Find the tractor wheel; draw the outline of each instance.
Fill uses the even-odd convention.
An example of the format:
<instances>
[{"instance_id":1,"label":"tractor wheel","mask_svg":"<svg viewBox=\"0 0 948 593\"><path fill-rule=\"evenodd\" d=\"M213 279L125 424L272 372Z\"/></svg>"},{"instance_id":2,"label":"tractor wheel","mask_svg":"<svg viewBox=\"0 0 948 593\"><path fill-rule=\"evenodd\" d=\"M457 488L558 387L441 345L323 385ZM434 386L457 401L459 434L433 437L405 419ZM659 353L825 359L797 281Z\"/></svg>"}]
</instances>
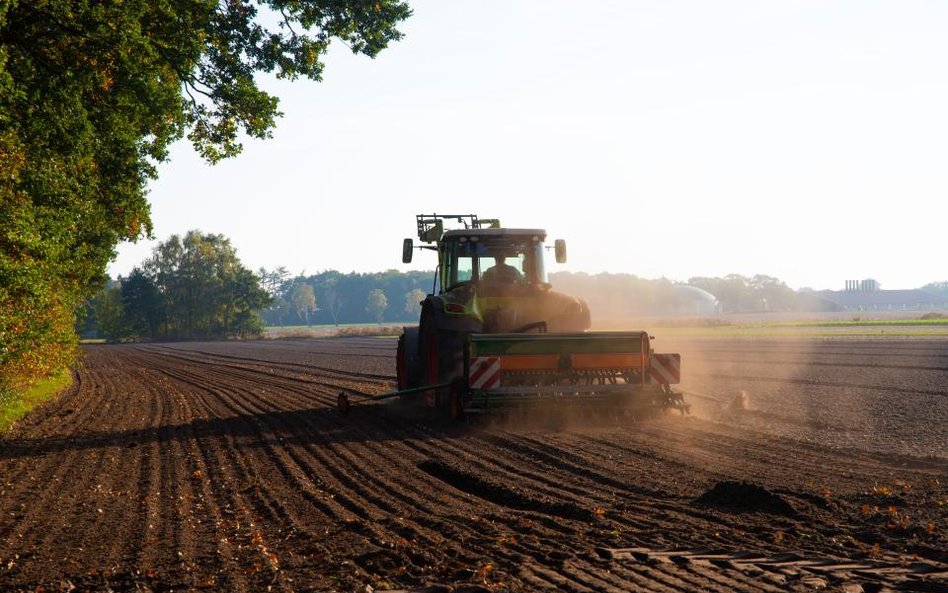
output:
<instances>
[{"instance_id":1,"label":"tractor wheel","mask_svg":"<svg viewBox=\"0 0 948 593\"><path fill-rule=\"evenodd\" d=\"M463 355L465 334L457 330L444 328L439 325L440 320L431 303L426 302L423 306L418 334L418 362L420 385L432 385L449 382L463 375ZM427 405L442 408L449 395L449 388L443 388L426 393L425 398ZM406 340L406 348L411 348L411 340Z\"/></svg>"},{"instance_id":2,"label":"tractor wheel","mask_svg":"<svg viewBox=\"0 0 948 593\"><path fill-rule=\"evenodd\" d=\"M420 329L419 346L421 385L433 385L439 383L441 374L439 332L432 322L423 315ZM424 394L425 402L429 407L436 407L441 397L439 392L432 390Z\"/></svg>"},{"instance_id":3,"label":"tractor wheel","mask_svg":"<svg viewBox=\"0 0 948 593\"><path fill-rule=\"evenodd\" d=\"M397 390L401 391L408 388L407 364L405 348L405 336L403 334L399 336L397 343L396 356L396 382Z\"/></svg>"},{"instance_id":4,"label":"tractor wheel","mask_svg":"<svg viewBox=\"0 0 948 593\"><path fill-rule=\"evenodd\" d=\"M439 337L439 332L434 328L428 327L422 338L422 348L424 349L423 360L423 375L424 379L423 383L427 385L432 385L440 382L441 376L441 361Z\"/></svg>"},{"instance_id":5,"label":"tractor wheel","mask_svg":"<svg viewBox=\"0 0 948 593\"><path fill-rule=\"evenodd\" d=\"M419 354L419 330L415 327L405 327L397 342L396 361L397 390L402 390L421 386L423 379L423 371Z\"/></svg>"}]
</instances>

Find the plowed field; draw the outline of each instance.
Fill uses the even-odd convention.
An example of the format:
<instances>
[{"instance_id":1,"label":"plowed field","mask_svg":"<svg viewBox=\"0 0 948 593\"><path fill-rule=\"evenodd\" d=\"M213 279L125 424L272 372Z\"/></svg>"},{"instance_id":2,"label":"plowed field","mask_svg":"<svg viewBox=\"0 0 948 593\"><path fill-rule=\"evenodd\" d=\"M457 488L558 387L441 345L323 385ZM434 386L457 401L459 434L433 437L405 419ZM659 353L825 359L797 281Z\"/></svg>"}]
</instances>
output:
<instances>
[{"instance_id":1,"label":"plowed field","mask_svg":"<svg viewBox=\"0 0 948 593\"><path fill-rule=\"evenodd\" d=\"M682 352L684 380L695 414L636 421L620 418L509 418L451 426L396 403L358 405L344 418L333 409L340 389L357 398L393 388L394 339L353 338L326 340L88 347L73 388L26 419L0 443L0 588L4 591L476 591L948 591L948 339L700 339L656 342L658 350Z\"/></svg>"}]
</instances>

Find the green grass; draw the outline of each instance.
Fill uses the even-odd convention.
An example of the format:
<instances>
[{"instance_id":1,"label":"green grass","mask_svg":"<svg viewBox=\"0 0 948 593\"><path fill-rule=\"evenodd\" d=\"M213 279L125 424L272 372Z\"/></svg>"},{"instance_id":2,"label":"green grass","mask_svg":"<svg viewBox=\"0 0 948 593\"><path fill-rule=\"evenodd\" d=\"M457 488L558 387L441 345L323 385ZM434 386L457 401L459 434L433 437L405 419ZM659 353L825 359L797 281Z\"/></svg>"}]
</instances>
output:
<instances>
[{"instance_id":1,"label":"green grass","mask_svg":"<svg viewBox=\"0 0 948 593\"><path fill-rule=\"evenodd\" d=\"M826 321L809 321L781 322L762 324L753 324L748 327L846 327L899 326L943 326L948 327L948 319L940 318L936 319L872 319L862 320L858 319L848 320Z\"/></svg>"},{"instance_id":2,"label":"green grass","mask_svg":"<svg viewBox=\"0 0 948 593\"><path fill-rule=\"evenodd\" d=\"M649 326L650 331L659 332L663 335L672 335L686 337L762 337L766 336L783 337L831 337L835 336L858 337L914 337L918 336L939 337L948 336L948 324L943 321L921 320L869 320L865 321L794 321L724 325L711 327L698 325L665 327L660 324Z\"/></svg>"},{"instance_id":3,"label":"green grass","mask_svg":"<svg viewBox=\"0 0 948 593\"><path fill-rule=\"evenodd\" d=\"M46 401L55 396L72 384L73 378L71 371L65 370L60 373L39 381L23 392L10 391L5 394L0 394L0 434L4 434L12 427L15 422Z\"/></svg>"},{"instance_id":4,"label":"green grass","mask_svg":"<svg viewBox=\"0 0 948 593\"><path fill-rule=\"evenodd\" d=\"M768 323L750 324L736 328L751 334L765 334L769 332L775 335L840 336L869 337L878 336L892 337L929 336L948 336L948 319L862 319L856 318L851 320L813 321L788 321Z\"/></svg>"},{"instance_id":5,"label":"green grass","mask_svg":"<svg viewBox=\"0 0 948 593\"><path fill-rule=\"evenodd\" d=\"M852 337L871 338L928 337L948 338L948 328L922 328L914 329L907 327L870 328L848 327L759 327L735 326L716 329L679 327L665 328L658 326L649 326L648 330L655 336L678 337L766 337L784 338L803 337Z\"/></svg>"},{"instance_id":6,"label":"green grass","mask_svg":"<svg viewBox=\"0 0 948 593\"><path fill-rule=\"evenodd\" d=\"M594 329L647 329L656 335L690 337L914 337L948 337L948 317L889 319L853 317L849 319L792 319L775 313L772 318L757 318L753 320L730 315L711 318L676 318L641 320L632 320L616 325L608 322L601 325L594 324ZM265 334L267 338L299 338L353 336L384 336L399 335L402 326L412 324L353 324L275 327L266 327Z\"/></svg>"}]
</instances>

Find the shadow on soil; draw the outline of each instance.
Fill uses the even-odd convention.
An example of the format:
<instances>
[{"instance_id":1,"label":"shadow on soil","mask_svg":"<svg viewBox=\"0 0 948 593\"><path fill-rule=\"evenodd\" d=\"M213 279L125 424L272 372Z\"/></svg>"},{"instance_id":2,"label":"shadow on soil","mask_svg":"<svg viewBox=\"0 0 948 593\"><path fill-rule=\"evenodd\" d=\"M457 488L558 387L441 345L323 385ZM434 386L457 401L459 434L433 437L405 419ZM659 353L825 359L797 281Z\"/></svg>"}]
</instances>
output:
<instances>
[{"instance_id":1,"label":"shadow on soil","mask_svg":"<svg viewBox=\"0 0 948 593\"><path fill-rule=\"evenodd\" d=\"M82 431L66 436L0 438L0 458L28 458L55 452L110 448L132 448L151 445L226 437L235 438L241 447L255 447L297 445L302 446L328 446L350 442L382 442L421 438L428 440L453 439L469 434L473 427L466 424L443 421L418 409L394 404L354 406L345 416L333 408L325 407L296 410L284 410L219 418L196 419L185 423L112 431ZM68 417L72 410L48 410L46 417L35 420L40 425L53 417Z\"/></svg>"}]
</instances>

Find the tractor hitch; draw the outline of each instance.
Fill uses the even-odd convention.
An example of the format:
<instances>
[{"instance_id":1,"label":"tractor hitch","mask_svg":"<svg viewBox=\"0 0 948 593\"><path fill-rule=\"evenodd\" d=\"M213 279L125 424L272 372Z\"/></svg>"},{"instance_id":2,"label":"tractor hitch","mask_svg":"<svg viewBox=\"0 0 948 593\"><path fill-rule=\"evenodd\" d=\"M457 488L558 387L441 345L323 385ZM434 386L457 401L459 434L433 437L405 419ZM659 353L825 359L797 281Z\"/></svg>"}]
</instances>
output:
<instances>
[{"instance_id":1,"label":"tractor hitch","mask_svg":"<svg viewBox=\"0 0 948 593\"><path fill-rule=\"evenodd\" d=\"M421 394L430 391L450 387L453 382L449 381L430 385L422 386L401 390L370 396L363 396L357 403L366 403L406 396ZM352 405L346 392L342 390L337 397L337 411L343 415L347 414Z\"/></svg>"}]
</instances>

